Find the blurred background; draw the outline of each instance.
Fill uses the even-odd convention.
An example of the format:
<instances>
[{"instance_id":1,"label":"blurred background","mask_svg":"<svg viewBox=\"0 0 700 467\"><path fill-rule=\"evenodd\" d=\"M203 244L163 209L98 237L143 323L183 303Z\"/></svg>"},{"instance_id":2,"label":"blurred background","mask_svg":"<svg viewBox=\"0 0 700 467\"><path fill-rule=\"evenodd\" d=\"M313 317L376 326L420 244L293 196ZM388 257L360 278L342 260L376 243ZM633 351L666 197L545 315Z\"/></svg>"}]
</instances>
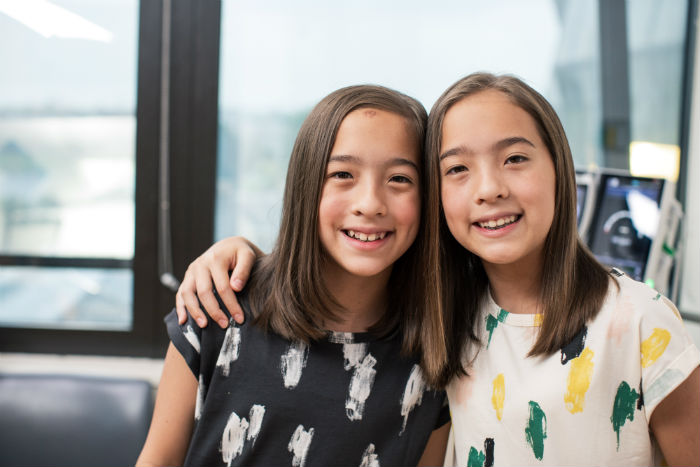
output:
<instances>
[{"instance_id":1,"label":"blurred background","mask_svg":"<svg viewBox=\"0 0 700 467\"><path fill-rule=\"evenodd\" d=\"M700 342L700 253L698 221L700 217L700 123L697 29L698 0L598 0L390 1L322 2L318 1L76 0L0 0L0 367L18 370L73 365L81 371L137 373L157 382L167 340L162 319L174 304L173 290L188 264L214 241L233 234L245 235L269 252L276 235L287 162L296 133L313 104L332 90L349 84L379 83L417 97L428 109L447 86L470 72L515 73L547 97L561 116L581 174L608 168L663 180L683 214L672 246L671 292L696 340Z\"/></svg>"}]
</instances>

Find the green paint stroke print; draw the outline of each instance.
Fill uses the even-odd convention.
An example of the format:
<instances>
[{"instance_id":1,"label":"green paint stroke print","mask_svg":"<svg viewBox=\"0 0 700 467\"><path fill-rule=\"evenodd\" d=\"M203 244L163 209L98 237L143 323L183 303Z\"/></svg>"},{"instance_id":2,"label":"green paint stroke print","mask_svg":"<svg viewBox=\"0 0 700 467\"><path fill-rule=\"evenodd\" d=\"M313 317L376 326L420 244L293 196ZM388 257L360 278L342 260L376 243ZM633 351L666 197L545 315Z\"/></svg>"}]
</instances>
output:
<instances>
[{"instance_id":1,"label":"green paint stroke print","mask_svg":"<svg viewBox=\"0 0 700 467\"><path fill-rule=\"evenodd\" d=\"M504 322L509 314L506 310L500 309L499 313L497 318L489 313L486 317L486 328L489 333L488 343L487 344L487 348L489 347L493 333L493 332L497 327L500 322Z\"/></svg>"},{"instance_id":2,"label":"green paint stroke print","mask_svg":"<svg viewBox=\"0 0 700 467\"><path fill-rule=\"evenodd\" d=\"M627 420L634 421L634 413L639 395L636 390L631 388L627 382L622 381L618 388L614 402L612 414L610 418L613 428L617 435L617 449L619 452L620 440L620 430Z\"/></svg>"},{"instance_id":3,"label":"green paint stroke print","mask_svg":"<svg viewBox=\"0 0 700 467\"><path fill-rule=\"evenodd\" d=\"M475 447L470 447L469 454L467 463L467 467L483 467L485 459L485 453L478 451Z\"/></svg>"},{"instance_id":4,"label":"green paint stroke print","mask_svg":"<svg viewBox=\"0 0 700 467\"><path fill-rule=\"evenodd\" d=\"M486 438L484 442L484 451L482 452L473 447L470 447L467 464L467 467L493 467L494 461L494 448L495 444L493 438Z\"/></svg>"},{"instance_id":5,"label":"green paint stroke print","mask_svg":"<svg viewBox=\"0 0 700 467\"><path fill-rule=\"evenodd\" d=\"M489 314L486 317L486 328L489 333L488 343L487 344L487 348L489 347L493 333L493 332L498 325L498 321L493 315Z\"/></svg>"},{"instance_id":6,"label":"green paint stroke print","mask_svg":"<svg viewBox=\"0 0 700 467\"><path fill-rule=\"evenodd\" d=\"M542 460L544 451L544 441L547 437L547 423L545 414L537 402L531 401L529 403L529 417L528 424L525 430L526 440L531 447L535 456L538 460Z\"/></svg>"}]
</instances>

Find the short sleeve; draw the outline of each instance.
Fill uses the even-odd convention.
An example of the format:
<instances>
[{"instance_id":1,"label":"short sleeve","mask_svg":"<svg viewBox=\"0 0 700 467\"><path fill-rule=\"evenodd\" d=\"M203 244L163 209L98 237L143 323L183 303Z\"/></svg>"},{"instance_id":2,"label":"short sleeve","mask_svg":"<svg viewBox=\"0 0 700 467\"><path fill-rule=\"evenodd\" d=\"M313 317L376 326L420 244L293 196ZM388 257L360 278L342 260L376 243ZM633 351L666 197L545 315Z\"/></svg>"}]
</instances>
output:
<instances>
[{"instance_id":1,"label":"short sleeve","mask_svg":"<svg viewBox=\"0 0 700 467\"><path fill-rule=\"evenodd\" d=\"M201 348L202 330L192 319L188 314L188 320L180 326L175 308L163 318L166 325L168 336L175 347L183 357L197 379L199 380L201 359Z\"/></svg>"},{"instance_id":2,"label":"short sleeve","mask_svg":"<svg viewBox=\"0 0 700 467\"><path fill-rule=\"evenodd\" d=\"M647 291L641 289L636 298L641 309L641 316L639 324L640 340L640 358L642 373L642 388L647 419L650 419L652 413L659 403L684 381L700 363L700 353L686 330L679 311L669 299L651 289Z\"/></svg>"}]
</instances>

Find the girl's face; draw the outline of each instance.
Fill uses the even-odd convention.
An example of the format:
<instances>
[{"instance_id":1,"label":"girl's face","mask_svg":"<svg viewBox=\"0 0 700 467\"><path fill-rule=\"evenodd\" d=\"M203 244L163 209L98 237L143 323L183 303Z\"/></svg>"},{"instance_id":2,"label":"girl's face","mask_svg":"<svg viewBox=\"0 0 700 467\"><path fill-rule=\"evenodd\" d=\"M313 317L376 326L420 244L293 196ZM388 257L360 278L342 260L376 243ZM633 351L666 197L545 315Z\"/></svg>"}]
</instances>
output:
<instances>
[{"instance_id":1,"label":"girl's face","mask_svg":"<svg viewBox=\"0 0 700 467\"><path fill-rule=\"evenodd\" d=\"M420 216L419 155L414 136L403 117L383 110L364 108L349 113L341 123L328 161L319 208L319 233L321 243L330 260L330 264L354 276L371 277L380 274L390 274L392 265L412 244L418 231Z\"/></svg>"},{"instance_id":2,"label":"girl's face","mask_svg":"<svg viewBox=\"0 0 700 467\"><path fill-rule=\"evenodd\" d=\"M486 90L465 98L452 106L444 116L440 154L441 194L443 208L450 231L460 244L481 258L488 271L489 265L506 265L510 268L519 267L525 272L531 272L541 264L544 244L554 217L555 171L551 156L538 131L535 122L527 112L511 102L505 94L494 90Z\"/></svg>"}]
</instances>

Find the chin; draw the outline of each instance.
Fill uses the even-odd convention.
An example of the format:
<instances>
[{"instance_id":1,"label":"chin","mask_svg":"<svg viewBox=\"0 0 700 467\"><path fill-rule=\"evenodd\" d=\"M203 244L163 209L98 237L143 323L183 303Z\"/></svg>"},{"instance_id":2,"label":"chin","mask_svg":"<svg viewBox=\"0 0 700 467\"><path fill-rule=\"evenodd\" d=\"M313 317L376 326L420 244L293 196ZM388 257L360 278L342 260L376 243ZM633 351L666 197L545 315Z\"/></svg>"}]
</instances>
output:
<instances>
[{"instance_id":1,"label":"chin","mask_svg":"<svg viewBox=\"0 0 700 467\"><path fill-rule=\"evenodd\" d=\"M352 265L348 265L342 268L349 274L357 277L368 278L374 277L379 275L385 272L389 268L384 265L379 265L375 267L368 267L365 265L361 267L352 267Z\"/></svg>"}]
</instances>

